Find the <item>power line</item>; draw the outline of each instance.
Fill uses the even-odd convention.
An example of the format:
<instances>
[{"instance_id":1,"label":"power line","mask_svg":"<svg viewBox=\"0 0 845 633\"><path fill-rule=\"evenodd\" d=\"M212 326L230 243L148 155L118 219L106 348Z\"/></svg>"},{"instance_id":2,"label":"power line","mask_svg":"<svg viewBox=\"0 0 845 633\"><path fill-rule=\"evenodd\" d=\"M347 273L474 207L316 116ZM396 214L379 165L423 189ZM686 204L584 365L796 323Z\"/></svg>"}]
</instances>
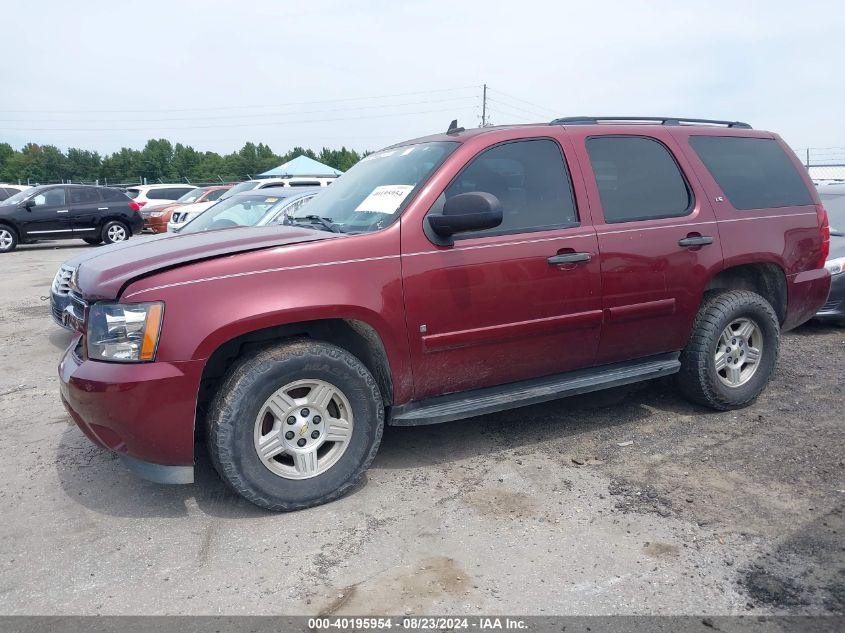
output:
<instances>
[{"instance_id":1,"label":"power line","mask_svg":"<svg viewBox=\"0 0 845 633\"><path fill-rule=\"evenodd\" d=\"M0 113L124 113L176 112L220 111L259 108L274 108L304 105L314 105L324 103L339 103L351 101L361 101L373 99L383 99L424 94L451 92L472 89L479 89L479 85L471 85L454 88L448 88L381 95L373 95L309 101L292 102L272 104L263 104L194 108L173 108L100 110L83 109L23 110L3 109Z\"/></svg>"},{"instance_id":2,"label":"power line","mask_svg":"<svg viewBox=\"0 0 845 633\"><path fill-rule=\"evenodd\" d=\"M43 132L48 131L71 132L122 131L169 130L207 129L278 126L295 124L361 120L375 118L390 117L441 112L455 112L456 108L444 108L440 109L392 113L381 113L356 117L343 117L322 119L294 120L255 122L236 124L227 124L188 126L155 126L133 127L109 127L77 128L22 128L10 127L0 128L0 130L7 132L27 132L38 131ZM475 106L463 106L457 110L466 110Z\"/></svg>"},{"instance_id":3,"label":"power line","mask_svg":"<svg viewBox=\"0 0 845 633\"><path fill-rule=\"evenodd\" d=\"M276 117L280 115L305 115L323 113L356 111L400 107L455 101L476 100L475 96L466 96L464 97L452 97L441 99L408 102L391 104L359 106L350 108L336 108L320 110L313 110L229 115L173 117L142 119L131 119L126 122L146 122L188 121L255 118L260 117ZM109 121L86 119L20 119L12 118L10 119L0 119L0 122L13 123L26 123L30 122L49 123L63 123L124 122L117 119Z\"/></svg>"},{"instance_id":4,"label":"power line","mask_svg":"<svg viewBox=\"0 0 845 633\"><path fill-rule=\"evenodd\" d=\"M557 110L546 107L520 98L510 94L497 89L490 89L490 90L499 94L499 95L515 101L520 102L538 109L541 111L549 112L556 116L560 113Z\"/></svg>"}]
</instances>

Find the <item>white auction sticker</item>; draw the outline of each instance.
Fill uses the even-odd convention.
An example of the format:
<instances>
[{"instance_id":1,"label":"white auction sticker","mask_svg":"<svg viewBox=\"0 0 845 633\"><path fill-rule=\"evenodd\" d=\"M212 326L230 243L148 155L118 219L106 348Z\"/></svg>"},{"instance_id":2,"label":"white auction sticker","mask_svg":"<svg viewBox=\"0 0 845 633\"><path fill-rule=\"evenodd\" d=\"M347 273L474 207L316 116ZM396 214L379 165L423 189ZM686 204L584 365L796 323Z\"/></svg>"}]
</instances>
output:
<instances>
[{"instance_id":1,"label":"white auction sticker","mask_svg":"<svg viewBox=\"0 0 845 633\"><path fill-rule=\"evenodd\" d=\"M357 212L365 212L391 214L395 213L404 199L410 192L413 188L413 185L383 185L375 188L358 206L355 210Z\"/></svg>"}]
</instances>

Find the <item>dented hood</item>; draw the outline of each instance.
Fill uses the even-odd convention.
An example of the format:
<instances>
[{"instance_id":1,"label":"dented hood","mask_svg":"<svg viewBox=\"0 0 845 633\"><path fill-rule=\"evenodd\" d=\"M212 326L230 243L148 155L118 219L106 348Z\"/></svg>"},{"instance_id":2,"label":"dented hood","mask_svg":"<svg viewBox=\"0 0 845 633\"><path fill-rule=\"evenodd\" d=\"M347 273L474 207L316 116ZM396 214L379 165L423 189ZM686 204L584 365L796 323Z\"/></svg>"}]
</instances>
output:
<instances>
[{"instance_id":1,"label":"dented hood","mask_svg":"<svg viewBox=\"0 0 845 633\"><path fill-rule=\"evenodd\" d=\"M101 248L80 258L78 269L73 278L73 283L86 300L114 299L118 297L123 287L132 280L163 270L203 260L245 252L312 241L341 238L346 235L298 227L271 226L235 228L181 235L175 234L165 234L147 239L134 238L123 243Z\"/></svg>"}]
</instances>

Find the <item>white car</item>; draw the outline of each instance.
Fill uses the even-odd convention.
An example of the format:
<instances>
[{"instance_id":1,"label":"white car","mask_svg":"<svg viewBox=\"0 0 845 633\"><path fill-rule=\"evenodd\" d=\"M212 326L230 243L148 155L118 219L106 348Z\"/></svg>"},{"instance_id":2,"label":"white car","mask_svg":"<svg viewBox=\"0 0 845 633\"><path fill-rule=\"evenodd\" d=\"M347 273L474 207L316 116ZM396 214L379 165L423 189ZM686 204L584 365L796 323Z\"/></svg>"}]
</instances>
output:
<instances>
[{"instance_id":1,"label":"white car","mask_svg":"<svg viewBox=\"0 0 845 633\"><path fill-rule=\"evenodd\" d=\"M231 197L233 195L247 191L272 187L326 187L336 180L339 176L308 177L306 176L289 176L285 177L273 177L249 180L239 183L227 191L221 196L221 200Z\"/></svg>"},{"instance_id":2,"label":"white car","mask_svg":"<svg viewBox=\"0 0 845 633\"><path fill-rule=\"evenodd\" d=\"M196 217L215 204L218 201L210 201L184 205L173 211L171 218L167 226L167 231L171 232L182 227L188 222Z\"/></svg>"},{"instance_id":3,"label":"white car","mask_svg":"<svg viewBox=\"0 0 845 633\"><path fill-rule=\"evenodd\" d=\"M10 184L4 183L0 183L0 201L4 200L22 191L31 188L27 185Z\"/></svg>"},{"instance_id":4,"label":"white car","mask_svg":"<svg viewBox=\"0 0 845 633\"><path fill-rule=\"evenodd\" d=\"M154 205L162 205L174 202L187 193L193 191L197 188L195 185L174 183L175 184L163 184L139 185L126 188L126 192L129 197L141 207L147 204Z\"/></svg>"}]
</instances>

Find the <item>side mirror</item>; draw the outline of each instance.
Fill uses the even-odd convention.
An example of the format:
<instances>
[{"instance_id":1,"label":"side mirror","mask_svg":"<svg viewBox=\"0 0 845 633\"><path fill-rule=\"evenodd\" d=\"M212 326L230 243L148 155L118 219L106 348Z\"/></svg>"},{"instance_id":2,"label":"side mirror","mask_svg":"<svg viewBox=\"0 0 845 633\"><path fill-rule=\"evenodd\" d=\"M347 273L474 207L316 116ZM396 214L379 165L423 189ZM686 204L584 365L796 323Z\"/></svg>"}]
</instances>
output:
<instances>
[{"instance_id":1,"label":"side mirror","mask_svg":"<svg viewBox=\"0 0 845 633\"><path fill-rule=\"evenodd\" d=\"M36 206L36 204L34 198L29 198L31 199L26 200L23 206L30 212L32 208Z\"/></svg>"},{"instance_id":2,"label":"side mirror","mask_svg":"<svg viewBox=\"0 0 845 633\"><path fill-rule=\"evenodd\" d=\"M446 201L441 214L428 214L427 219L427 232L434 242L443 245L453 244L452 235L462 232L494 228L500 225L503 219L502 207L498 198L492 194L485 192L469 192L454 196Z\"/></svg>"}]
</instances>

